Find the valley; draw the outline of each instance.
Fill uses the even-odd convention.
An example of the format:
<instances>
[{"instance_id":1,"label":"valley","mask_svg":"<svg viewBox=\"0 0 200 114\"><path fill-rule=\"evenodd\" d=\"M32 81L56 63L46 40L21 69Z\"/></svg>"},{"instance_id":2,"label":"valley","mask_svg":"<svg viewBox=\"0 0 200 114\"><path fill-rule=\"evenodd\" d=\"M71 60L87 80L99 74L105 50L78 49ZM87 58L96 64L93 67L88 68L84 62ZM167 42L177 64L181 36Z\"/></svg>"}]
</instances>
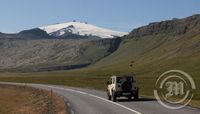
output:
<instances>
[{"instance_id":1,"label":"valley","mask_svg":"<svg viewBox=\"0 0 200 114\"><path fill-rule=\"evenodd\" d=\"M195 81L197 86L194 98L190 105L197 107L199 106L200 95L199 91L200 71L200 20L200 15L195 15L182 19L176 19L153 23L133 30L133 31L119 39L109 39L87 40L83 39L75 40L57 39L21 40L14 40L10 41L6 39L1 39L0 48L1 46L1 68L0 81L22 82L31 83L38 83L62 85L81 87L96 89L105 90L106 86L106 82L109 77L116 74L135 75L138 81L141 93L141 95L153 97L153 93L154 85L157 79L163 72L174 69L182 70L190 74ZM46 68L54 66L60 66L77 65L79 64L89 64L85 67L67 70L53 70L50 72L46 71L40 72L35 72L39 68Z\"/></svg>"}]
</instances>

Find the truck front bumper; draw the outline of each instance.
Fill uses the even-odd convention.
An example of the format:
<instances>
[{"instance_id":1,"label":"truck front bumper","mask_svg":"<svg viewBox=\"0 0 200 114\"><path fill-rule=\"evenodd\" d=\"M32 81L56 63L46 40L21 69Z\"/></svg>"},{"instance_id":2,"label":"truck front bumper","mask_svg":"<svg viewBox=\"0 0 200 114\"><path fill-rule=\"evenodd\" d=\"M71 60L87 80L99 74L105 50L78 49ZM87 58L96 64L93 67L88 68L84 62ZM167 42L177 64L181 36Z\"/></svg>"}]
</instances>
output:
<instances>
[{"instance_id":1,"label":"truck front bumper","mask_svg":"<svg viewBox=\"0 0 200 114\"><path fill-rule=\"evenodd\" d=\"M123 97L134 96L136 94L138 94L138 90L133 90L131 91L118 91L115 93L117 97L120 97L125 96Z\"/></svg>"}]
</instances>

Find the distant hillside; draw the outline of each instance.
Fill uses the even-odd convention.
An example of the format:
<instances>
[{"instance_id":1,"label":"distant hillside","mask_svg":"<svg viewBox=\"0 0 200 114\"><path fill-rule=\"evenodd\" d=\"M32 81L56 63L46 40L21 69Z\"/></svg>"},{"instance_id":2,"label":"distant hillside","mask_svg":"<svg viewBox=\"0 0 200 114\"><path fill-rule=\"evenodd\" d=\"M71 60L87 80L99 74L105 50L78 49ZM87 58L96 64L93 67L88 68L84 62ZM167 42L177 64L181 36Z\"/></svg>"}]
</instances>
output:
<instances>
[{"instance_id":1,"label":"distant hillside","mask_svg":"<svg viewBox=\"0 0 200 114\"><path fill-rule=\"evenodd\" d=\"M200 15L195 15L190 17L182 19L174 19L172 20L159 22L135 29L128 35L123 38L119 47L115 52L92 65L84 69L77 70L77 72L88 72L88 74L104 75L121 74L137 74L140 78L144 77L148 77L155 80L157 76L161 73L173 69L179 69L189 73L197 80L200 73ZM186 27L188 29L182 29Z\"/></svg>"},{"instance_id":2,"label":"distant hillside","mask_svg":"<svg viewBox=\"0 0 200 114\"><path fill-rule=\"evenodd\" d=\"M33 28L35 29L25 30L18 33L12 34L10 34L0 33L0 39L51 39L55 38L49 35L44 31L40 29L36 28Z\"/></svg>"},{"instance_id":3,"label":"distant hillside","mask_svg":"<svg viewBox=\"0 0 200 114\"><path fill-rule=\"evenodd\" d=\"M119 45L120 41L119 39L93 40L95 41L87 40L81 40L53 39L28 39L30 40L24 39L0 39L0 69L7 69L20 68L18 69L28 68L36 71L41 68L45 68L49 67L53 70L58 68L63 69L62 66L65 67L72 65L81 66L85 64L91 64L110 54L111 53L116 50L118 45ZM26 30L25 32L19 34L26 34Z\"/></svg>"},{"instance_id":4,"label":"distant hillside","mask_svg":"<svg viewBox=\"0 0 200 114\"><path fill-rule=\"evenodd\" d=\"M138 28L133 30L128 36L130 38L145 37L143 36L154 35L163 34L172 36L176 36L186 34L188 32L194 31L195 32L199 32L200 16L200 14L197 14L183 19L179 19L175 18L172 20L163 21L159 22L150 23L149 25L141 27Z\"/></svg>"}]
</instances>

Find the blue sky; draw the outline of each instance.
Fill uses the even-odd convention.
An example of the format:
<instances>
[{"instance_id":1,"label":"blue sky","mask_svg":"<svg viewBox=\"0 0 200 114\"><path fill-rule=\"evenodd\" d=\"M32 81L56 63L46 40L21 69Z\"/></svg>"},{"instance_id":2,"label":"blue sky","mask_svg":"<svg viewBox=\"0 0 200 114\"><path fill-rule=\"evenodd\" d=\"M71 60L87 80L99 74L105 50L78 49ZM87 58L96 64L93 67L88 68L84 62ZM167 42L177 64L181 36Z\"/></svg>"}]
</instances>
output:
<instances>
[{"instance_id":1,"label":"blue sky","mask_svg":"<svg viewBox=\"0 0 200 114\"><path fill-rule=\"evenodd\" d=\"M130 31L134 28L140 26L153 22L164 20L171 19L175 17L177 18L181 18L195 14L200 14L200 0L0 0L0 31L8 33L18 32L22 30L61 22L66 22L74 20L83 21L103 27L121 31Z\"/></svg>"}]
</instances>

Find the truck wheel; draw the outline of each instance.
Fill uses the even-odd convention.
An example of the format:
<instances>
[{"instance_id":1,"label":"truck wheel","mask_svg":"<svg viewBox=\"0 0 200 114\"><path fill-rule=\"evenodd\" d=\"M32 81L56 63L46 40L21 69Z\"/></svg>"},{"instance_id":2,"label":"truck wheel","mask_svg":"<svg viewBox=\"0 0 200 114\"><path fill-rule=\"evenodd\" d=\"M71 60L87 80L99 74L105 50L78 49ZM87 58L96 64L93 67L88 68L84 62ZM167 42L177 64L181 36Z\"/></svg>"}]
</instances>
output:
<instances>
[{"instance_id":1,"label":"truck wheel","mask_svg":"<svg viewBox=\"0 0 200 114\"><path fill-rule=\"evenodd\" d=\"M132 100L132 96L128 96L128 100L131 101Z\"/></svg>"},{"instance_id":2,"label":"truck wheel","mask_svg":"<svg viewBox=\"0 0 200 114\"><path fill-rule=\"evenodd\" d=\"M111 96L109 94L108 96L108 100L111 100Z\"/></svg>"},{"instance_id":3,"label":"truck wheel","mask_svg":"<svg viewBox=\"0 0 200 114\"><path fill-rule=\"evenodd\" d=\"M108 89L107 92L108 100L111 100L111 94L110 96Z\"/></svg>"},{"instance_id":4,"label":"truck wheel","mask_svg":"<svg viewBox=\"0 0 200 114\"><path fill-rule=\"evenodd\" d=\"M134 100L138 100L139 98L139 92L137 91L134 96Z\"/></svg>"},{"instance_id":5,"label":"truck wheel","mask_svg":"<svg viewBox=\"0 0 200 114\"><path fill-rule=\"evenodd\" d=\"M115 102L116 102L116 94L117 93L113 92L112 97L112 101Z\"/></svg>"}]
</instances>

